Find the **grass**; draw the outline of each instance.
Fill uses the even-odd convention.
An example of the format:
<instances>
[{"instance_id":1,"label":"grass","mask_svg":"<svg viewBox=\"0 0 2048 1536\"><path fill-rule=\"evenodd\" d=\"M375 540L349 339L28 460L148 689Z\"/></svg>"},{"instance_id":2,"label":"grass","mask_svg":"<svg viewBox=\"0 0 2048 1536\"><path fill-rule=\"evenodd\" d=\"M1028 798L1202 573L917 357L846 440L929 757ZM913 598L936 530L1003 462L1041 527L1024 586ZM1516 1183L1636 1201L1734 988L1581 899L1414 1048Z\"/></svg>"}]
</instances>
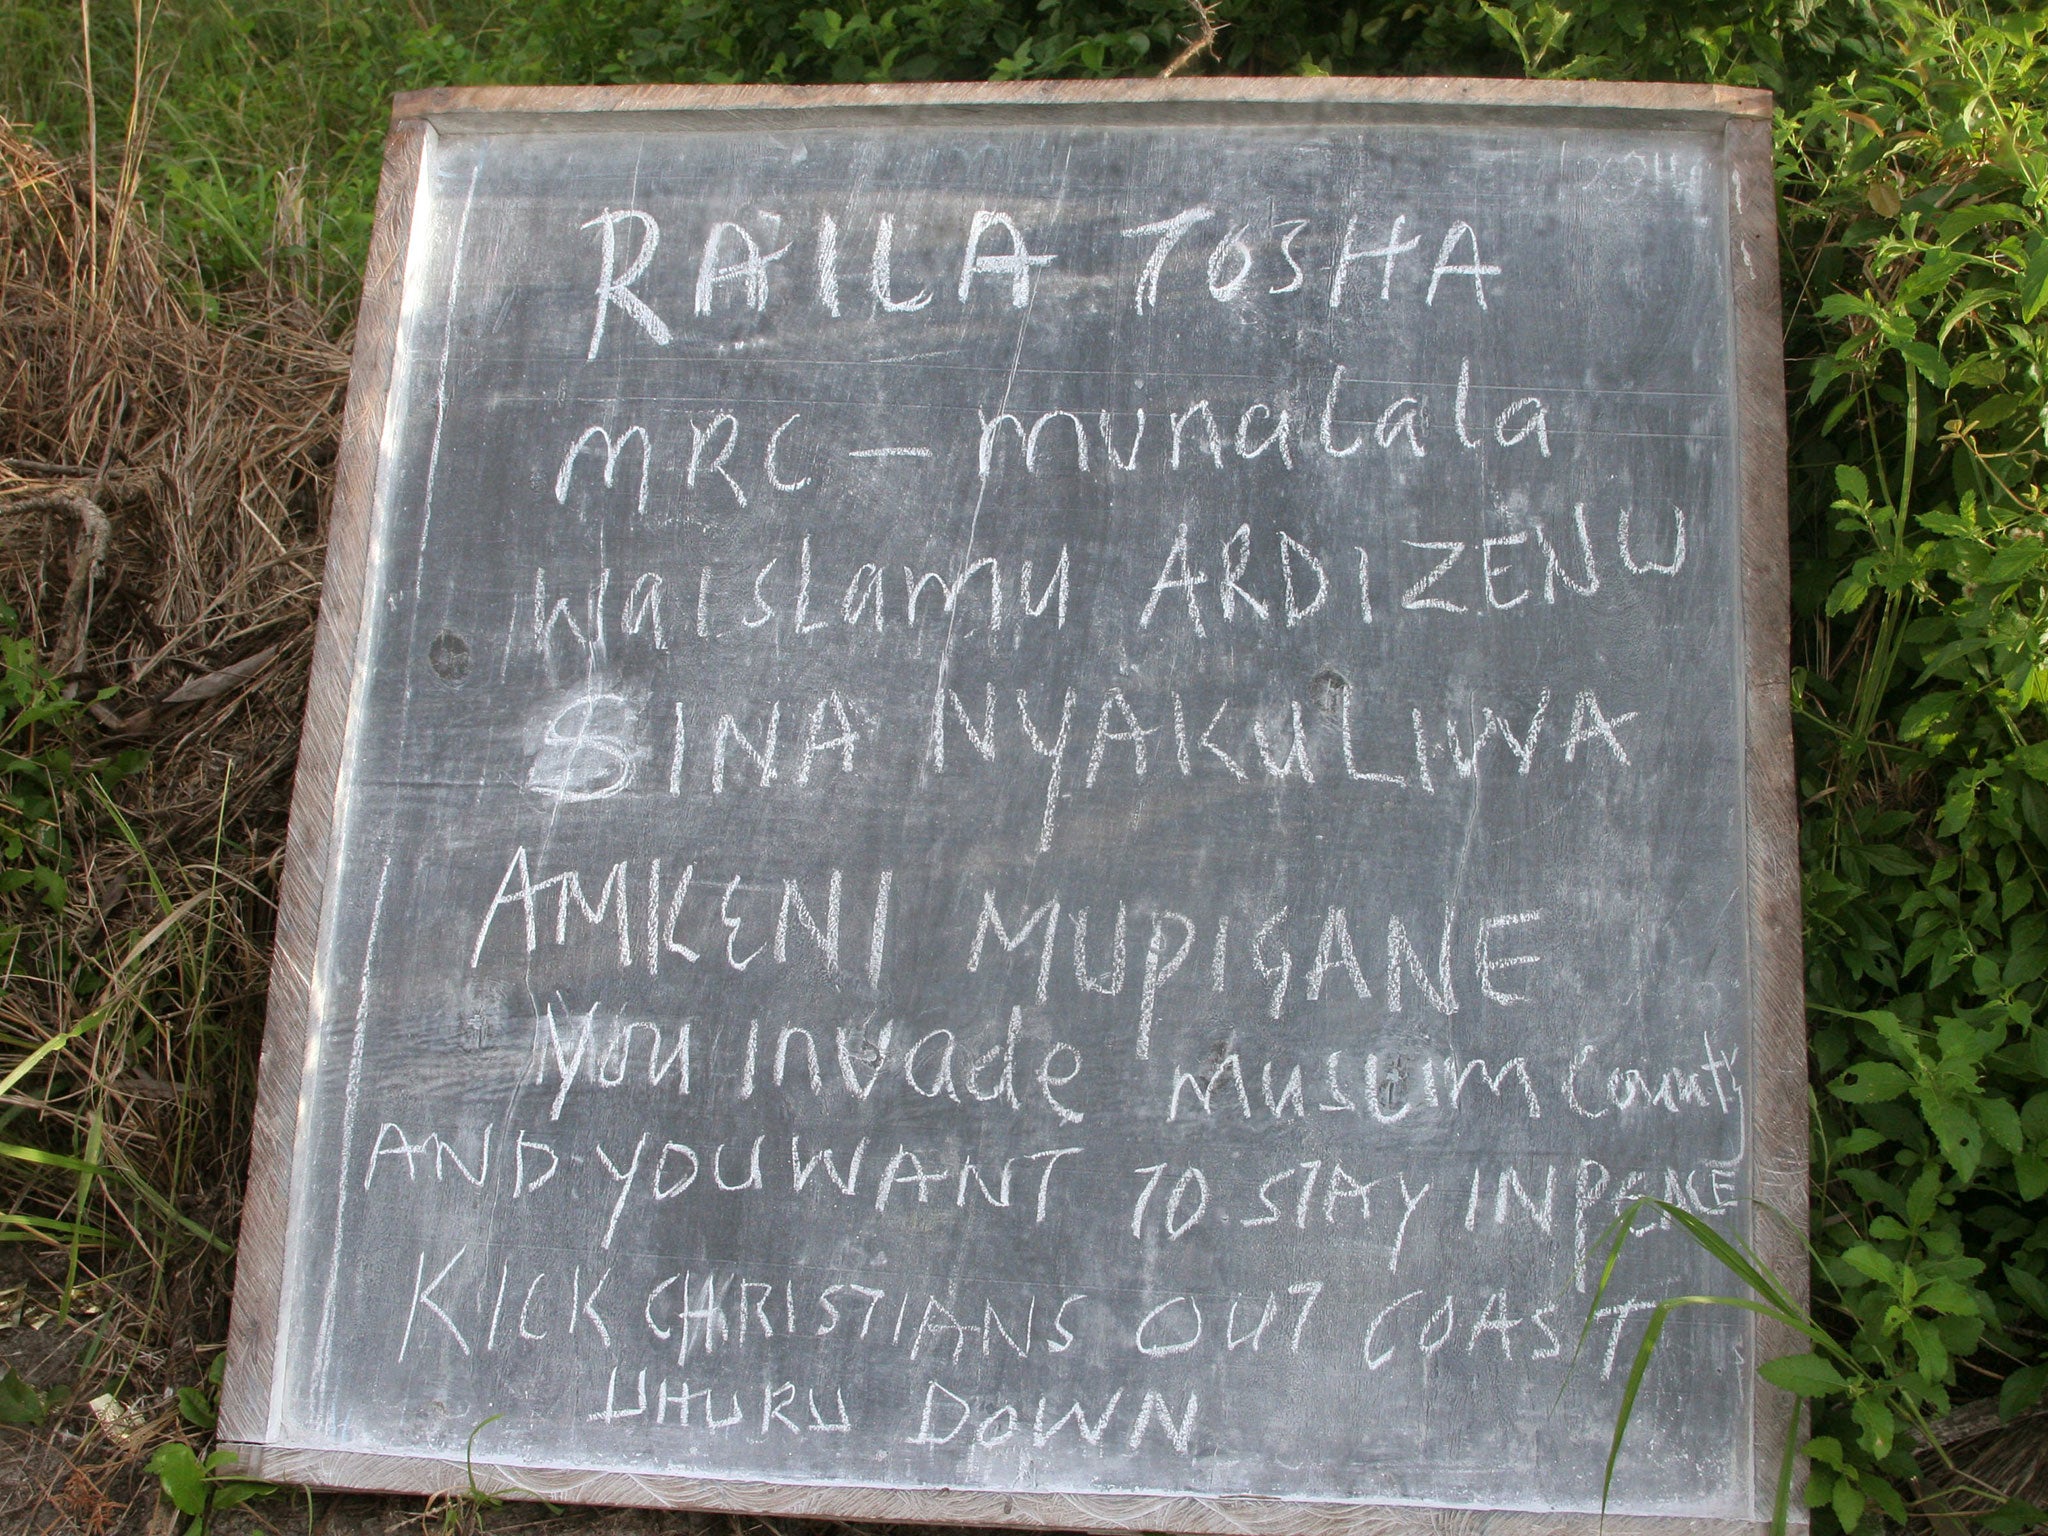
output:
<instances>
[{"instance_id":1,"label":"grass","mask_svg":"<svg viewBox=\"0 0 2048 1536\"><path fill-rule=\"evenodd\" d=\"M0 101L33 140L73 153L111 142L132 118L144 125L134 196L143 215L190 264L191 293L207 295L252 279L284 281L336 326L343 324L360 280L391 93L427 85L480 83L815 81L1020 78L1158 73L1182 50L1196 23L1187 0L924 0L833 8L800 0L519 0L133 0L126 8L87 0L20 0L0 13ZM1419 5L1387 0L1335 7L1310 0L1220 0L1216 67L1228 72L1520 72L1514 52L1475 4Z\"/></svg>"},{"instance_id":2,"label":"grass","mask_svg":"<svg viewBox=\"0 0 2048 1536\"><path fill-rule=\"evenodd\" d=\"M222 1334L267 966L270 910L319 565L321 499L346 369L315 308L281 284L258 285L199 307L143 211L139 112L104 156L117 169L94 184L11 131L0 135L0 422L0 587L11 724L0 769L0 808L20 811L36 858L7 866L36 876L0 897L0 1212L0 1290L20 1283L48 1338L37 1384L56 1387L51 1430L82 1437L67 1461L110 1453L131 1464L122 1425L165 1419L167 1390L203 1379ZM268 651L269 665L252 677L222 669ZM108 1393L120 1411L88 1407Z\"/></svg>"}]
</instances>

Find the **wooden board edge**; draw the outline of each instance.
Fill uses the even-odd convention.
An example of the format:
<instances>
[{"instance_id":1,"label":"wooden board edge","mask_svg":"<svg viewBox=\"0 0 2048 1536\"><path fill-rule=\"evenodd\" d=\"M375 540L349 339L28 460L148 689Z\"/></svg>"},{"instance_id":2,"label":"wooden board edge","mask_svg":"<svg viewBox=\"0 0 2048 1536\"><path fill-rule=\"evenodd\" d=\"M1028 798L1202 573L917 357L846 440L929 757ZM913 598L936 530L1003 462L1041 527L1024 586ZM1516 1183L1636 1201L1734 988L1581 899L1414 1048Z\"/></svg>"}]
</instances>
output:
<instances>
[{"instance_id":1,"label":"wooden board edge","mask_svg":"<svg viewBox=\"0 0 2048 1536\"><path fill-rule=\"evenodd\" d=\"M225 1443L238 1457L238 1474L339 1489L421 1495L467 1492L471 1488L509 1499L899 1524L937 1523L1044 1530L1176 1532L1194 1536L1446 1536L1657 1536L1765 1536L1768 1520L1501 1511L1225 1496L1019 1493L699 1478L681 1474L600 1473L435 1458Z\"/></svg>"},{"instance_id":2,"label":"wooden board edge","mask_svg":"<svg viewBox=\"0 0 2048 1536\"><path fill-rule=\"evenodd\" d=\"M1537 109L1567 107L1631 111L1703 113L1722 117L1770 120L1773 99L1768 91L1709 85L1435 77L1223 77L1205 78L926 83L893 85L670 85L517 87L447 87L401 93L394 98L394 122L456 114L770 110L815 108L996 107L1183 103L1310 105L1380 104L1431 107Z\"/></svg>"},{"instance_id":3,"label":"wooden board edge","mask_svg":"<svg viewBox=\"0 0 2048 1536\"><path fill-rule=\"evenodd\" d=\"M1802 1307L1808 1298L1809 1115L1797 793L1790 702L1790 594L1786 416L1772 130L1769 121L1731 120L1725 130L1730 200L1731 277L1734 288L1736 421L1744 619L1750 948L1753 975L1749 1126L1753 1197L1760 1202L1753 1225L1753 1246L1766 1267ZM1793 1400L1751 1376L1756 1507L1766 1514L1773 1508ZM1758 1361L1805 1347L1793 1331L1761 1319L1755 1335ZM1800 1481L1796 1467L1792 1508L1800 1509Z\"/></svg>"},{"instance_id":4,"label":"wooden board edge","mask_svg":"<svg viewBox=\"0 0 2048 1536\"><path fill-rule=\"evenodd\" d=\"M302 1076L310 1019L316 947L333 847L332 838L365 593L383 434L397 348L406 263L428 123L396 123L386 139L343 420L316 632L278 892L278 914L251 1139L249 1171L239 1231L219 1429L222 1440L258 1441L268 1437Z\"/></svg>"}]
</instances>

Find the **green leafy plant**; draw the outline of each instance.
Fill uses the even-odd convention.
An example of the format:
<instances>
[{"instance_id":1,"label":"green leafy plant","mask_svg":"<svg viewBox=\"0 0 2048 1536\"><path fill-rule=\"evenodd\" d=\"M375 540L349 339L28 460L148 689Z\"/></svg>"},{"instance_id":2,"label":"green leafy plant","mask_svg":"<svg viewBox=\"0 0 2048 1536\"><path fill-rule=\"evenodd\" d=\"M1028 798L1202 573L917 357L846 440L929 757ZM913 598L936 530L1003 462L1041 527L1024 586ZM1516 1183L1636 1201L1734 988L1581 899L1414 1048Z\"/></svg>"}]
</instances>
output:
<instances>
[{"instance_id":1,"label":"green leafy plant","mask_svg":"<svg viewBox=\"0 0 2048 1536\"><path fill-rule=\"evenodd\" d=\"M204 1434L212 1434L217 1427L219 1395L225 1367L225 1353L216 1355L206 1375L203 1386L183 1385L176 1388L175 1395L181 1417L187 1425Z\"/></svg>"},{"instance_id":2,"label":"green leafy plant","mask_svg":"<svg viewBox=\"0 0 2048 1536\"><path fill-rule=\"evenodd\" d=\"M177 1440L158 1447L147 1464L147 1470L158 1477L163 1493L182 1514L192 1517L185 1536L201 1536L213 1516L253 1499L277 1491L272 1484L236 1478L228 1473L236 1459L234 1453L220 1448L201 1459L188 1444Z\"/></svg>"},{"instance_id":3,"label":"green leafy plant","mask_svg":"<svg viewBox=\"0 0 2048 1536\"><path fill-rule=\"evenodd\" d=\"M1927 1501L1996 1531L2042 1518L1943 1464L1938 1422L1965 1400L1991 1397L2007 1419L2038 1406L2048 1378L2048 1033L2039 1016L2048 992L2048 494L2042 484L2048 374L2048 13L1961 0L1749 5L1715 23L1681 12L1672 30L1645 26L1645 7L1506 0L1484 8L1533 74L1714 79L1776 87L1791 400L1797 725L1814 1085L1813 1313L1804 1313L1738 1249L1752 1297L1720 1299L1769 1314L1814 1345L1763 1370L1811 1409L1806 1495L1819 1531L1875 1531Z\"/></svg>"},{"instance_id":4,"label":"green leafy plant","mask_svg":"<svg viewBox=\"0 0 2048 1536\"><path fill-rule=\"evenodd\" d=\"M2034 1406L2048 1382L2042 1322L2048 1319L2048 1032L2039 1018L2048 964L2048 500L2041 484L2048 333L2038 323L2048 289L2048 17L1942 6L1888 6L1889 52L1859 43L1859 63L1780 125L1787 223L1811 317L1801 321L1795 469L1806 514L1805 662L1797 674L1816 1113L1815 1277L1834 1298L1823 1318L1858 1370L1915 1413L1934 1418L1992 1387L2007 1417ZM1911 1476L1886 1417L1851 1383L1814 1393L1811 1500L1855 1531Z\"/></svg>"},{"instance_id":5,"label":"green leafy plant","mask_svg":"<svg viewBox=\"0 0 2048 1536\"><path fill-rule=\"evenodd\" d=\"M483 1516L502 1505L503 1499L477 1483L474 1464L474 1448L478 1438L487 1427L503 1418L505 1414L495 1414L477 1423L467 1437L464 1460L467 1489L440 1496L440 1519L443 1536L459 1536L480 1529Z\"/></svg>"},{"instance_id":6,"label":"green leafy plant","mask_svg":"<svg viewBox=\"0 0 2048 1536\"><path fill-rule=\"evenodd\" d=\"M0 1378L0 1424L32 1428L43 1423L48 1418L49 1406L43 1395L10 1366Z\"/></svg>"},{"instance_id":7,"label":"green leafy plant","mask_svg":"<svg viewBox=\"0 0 2048 1536\"><path fill-rule=\"evenodd\" d=\"M71 849L62 824L67 800L80 791L82 774L70 746L71 729L85 705L62 692L62 681L43 664L32 639L22 634L18 614L0 600L0 896L26 891L52 912L63 910Z\"/></svg>"},{"instance_id":8,"label":"green leafy plant","mask_svg":"<svg viewBox=\"0 0 2048 1536\"><path fill-rule=\"evenodd\" d=\"M1803 1442L1810 1463L1805 1502L1828 1510L1844 1529L1854 1530L1871 1507L1901 1524L1909 1517L1900 1484L1910 1484L1918 1470L1910 1450L1913 1442L1939 1447L1916 1392L1892 1375L1872 1368L1822 1326L1748 1246L1676 1204L1646 1198L1636 1202L1602 1234L1607 1251L1579 1339L1580 1350L1591 1331L1637 1215L1647 1207L1674 1224L1748 1291L1743 1295L1685 1295L1663 1299L1651 1312L1626 1377L1603 1477L1602 1501L1605 1508L1636 1401L1669 1320L1683 1309L1702 1305L1749 1311L1806 1340L1812 1347L1761 1362L1759 1377L1798 1399L1778 1462L1772 1524L1775 1532L1787 1531L1802 1442L1802 1420L1806 1405L1839 1401L1863 1432L1867 1458L1847 1457L1839 1441L1822 1435ZM2022 1520L2048 1518L2023 1501L2011 1500L1984 1517L1991 1528L2018 1530Z\"/></svg>"}]
</instances>

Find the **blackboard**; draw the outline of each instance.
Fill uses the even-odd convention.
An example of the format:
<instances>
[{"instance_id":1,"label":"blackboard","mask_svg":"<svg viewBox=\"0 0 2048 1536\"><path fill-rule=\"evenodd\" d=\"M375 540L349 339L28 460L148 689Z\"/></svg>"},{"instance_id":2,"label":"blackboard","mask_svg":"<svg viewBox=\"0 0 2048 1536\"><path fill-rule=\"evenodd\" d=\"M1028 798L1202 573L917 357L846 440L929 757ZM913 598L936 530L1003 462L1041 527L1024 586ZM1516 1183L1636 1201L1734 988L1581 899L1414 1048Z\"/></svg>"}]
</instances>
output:
<instances>
[{"instance_id":1,"label":"blackboard","mask_svg":"<svg viewBox=\"0 0 2048 1536\"><path fill-rule=\"evenodd\" d=\"M491 1487L564 1498L897 1519L1164 1529L1437 1529L1447 1508L1492 1531L1589 1527L1624 1369L1656 1300L1729 1284L1670 1223L1644 1219L1580 1351L1600 1233L1640 1196L1680 1203L1799 1274L1804 1108L1787 694L1783 459L1768 98L1756 92L1444 80L987 87L442 92L400 98L370 265L289 854L222 1434L252 1473L364 1488ZM1787 1406L1753 1371L1772 1346L1746 1314L1693 1309L1667 1335L1615 1483L1616 1529L1742 1530L1765 1518Z\"/></svg>"}]
</instances>

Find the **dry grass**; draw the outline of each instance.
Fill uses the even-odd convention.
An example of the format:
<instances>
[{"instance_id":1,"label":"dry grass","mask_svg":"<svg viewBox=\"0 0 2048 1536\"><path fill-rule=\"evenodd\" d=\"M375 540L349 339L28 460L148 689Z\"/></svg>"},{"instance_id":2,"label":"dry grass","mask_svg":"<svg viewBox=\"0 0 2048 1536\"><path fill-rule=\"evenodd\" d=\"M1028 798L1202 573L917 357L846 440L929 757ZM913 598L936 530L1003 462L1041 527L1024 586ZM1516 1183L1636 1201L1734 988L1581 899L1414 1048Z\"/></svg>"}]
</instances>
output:
<instances>
[{"instance_id":1,"label":"dry grass","mask_svg":"<svg viewBox=\"0 0 2048 1536\"><path fill-rule=\"evenodd\" d=\"M74 860L61 914L10 896L0 924L17 930L0 999L0 1080L34 1059L0 1101L0 1210L18 1218L0 1227L0 1291L23 1287L0 1354L61 1394L55 1430L43 1442L70 1465L26 1492L55 1523L104 1530L117 1517L111 1497L79 1502L143 1445L112 1436L86 1405L104 1391L172 1426L166 1390L199 1383L221 1338L268 959L269 895L282 839L317 589L326 487L346 375L346 355L282 282L198 307L137 212L127 170L102 190L0 126L0 593L50 666L92 707L81 747L96 755L143 748L148 759L101 803L85 795L58 813ZM16 1491L0 1485L0 1525Z\"/></svg>"}]
</instances>

